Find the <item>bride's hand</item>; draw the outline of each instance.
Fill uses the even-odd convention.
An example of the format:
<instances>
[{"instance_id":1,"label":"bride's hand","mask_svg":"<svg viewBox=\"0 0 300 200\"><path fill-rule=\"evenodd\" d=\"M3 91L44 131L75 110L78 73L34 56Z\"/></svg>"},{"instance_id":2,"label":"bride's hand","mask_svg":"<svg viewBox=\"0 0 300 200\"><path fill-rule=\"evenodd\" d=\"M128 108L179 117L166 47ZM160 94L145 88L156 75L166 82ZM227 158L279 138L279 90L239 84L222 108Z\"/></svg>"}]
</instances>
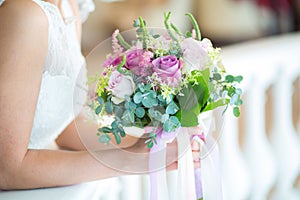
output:
<instances>
[{"instance_id":1,"label":"bride's hand","mask_svg":"<svg viewBox=\"0 0 300 200\"><path fill-rule=\"evenodd\" d=\"M166 167L168 171L176 170L178 167L178 146L177 141L175 138L174 141L170 143L167 144L166 153ZM146 160L142 161L147 163L150 150L145 143L146 140L141 138L134 145L130 147L125 149L125 150L130 152L148 155ZM200 165L200 144L196 141L192 140L194 141L191 141L191 147L194 163L194 167L199 169Z\"/></svg>"}]
</instances>

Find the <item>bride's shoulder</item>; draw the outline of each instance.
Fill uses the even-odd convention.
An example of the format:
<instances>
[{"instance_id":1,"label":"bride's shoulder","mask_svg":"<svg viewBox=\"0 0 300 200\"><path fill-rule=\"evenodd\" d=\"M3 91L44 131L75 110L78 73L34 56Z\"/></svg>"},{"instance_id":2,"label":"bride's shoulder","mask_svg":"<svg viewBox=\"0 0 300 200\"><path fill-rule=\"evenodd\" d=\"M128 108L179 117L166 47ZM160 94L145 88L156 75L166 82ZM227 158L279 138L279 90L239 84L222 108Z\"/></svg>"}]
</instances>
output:
<instances>
[{"instance_id":1,"label":"bride's shoulder","mask_svg":"<svg viewBox=\"0 0 300 200\"><path fill-rule=\"evenodd\" d=\"M18 55L13 55L19 58L21 54L22 55L27 55L26 58L34 58L39 57L44 58L47 51L48 43L48 20L46 15L42 9L37 4L30 0L6 0L0 7L0 61L6 60L9 64L9 60L13 58L12 52Z\"/></svg>"},{"instance_id":2,"label":"bride's shoulder","mask_svg":"<svg viewBox=\"0 0 300 200\"><path fill-rule=\"evenodd\" d=\"M6 0L2 6L0 6L0 27L1 25L10 26L19 26L23 27L24 26L28 27L37 26L41 26L38 28L43 28L43 26L47 26L48 21L46 16L43 10L36 3L31 0Z\"/></svg>"}]
</instances>

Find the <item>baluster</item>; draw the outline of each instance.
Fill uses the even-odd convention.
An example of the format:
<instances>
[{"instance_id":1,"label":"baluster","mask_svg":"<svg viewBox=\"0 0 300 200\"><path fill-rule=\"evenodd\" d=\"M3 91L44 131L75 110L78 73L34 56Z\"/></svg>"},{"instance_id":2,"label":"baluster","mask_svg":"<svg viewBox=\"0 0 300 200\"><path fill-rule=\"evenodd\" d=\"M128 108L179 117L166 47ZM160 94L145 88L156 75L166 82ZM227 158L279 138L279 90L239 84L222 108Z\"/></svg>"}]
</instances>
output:
<instances>
[{"instance_id":1,"label":"baluster","mask_svg":"<svg viewBox=\"0 0 300 200\"><path fill-rule=\"evenodd\" d=\"M252 181L251 196L251 200L263 200L267 199L268 194L275 182L276 172L276 165L272 151L270 143L267 139L265 127L265 100L266 102L265 91L268 85L266 77L261 77L265 82L261 80L253 78L251 86L248 89L246 97L244 97L245 113L245 140L244 144L245 148L245 155L247 159Z\"/></svg>"},{"instance_id":2,"label":"baluster","mask_svg":"<svg viewBox=\"0 0 300 200\"><path fill-rule=\"evenodd\" d=\"M240 152L241 152L238 142L238 133L237 120L232 114L230 110L228 110L225 115L225 121L223 129L223 134L220 139L220 146L221 162L222 176L223 190L224 200L236 200L245 199L249 196L250 188L250 178L248 173L248 169L242 156Z\"/></svg>"},{"instance_id":3,"label":"baluster","mask_svg":"<svg viewBox=\"0 0 300 200\"><path fill-rule=\"evenodd\" d=\"M294 129L292 122L292 82L294 74L291 70L281 70L277 77L276 82L274 85L273 96L274 103L273 106L274 113L272 127L272 132L271 138L273 147L277 157L278 162L279 172L278 180L276 190L274 195L274 199L283 199L296 200L300 199L299 191L297 191L293 188L293 184L295 180L298 176L300 171L300 146L299 137Z\"/></svg>"}]
</instances>

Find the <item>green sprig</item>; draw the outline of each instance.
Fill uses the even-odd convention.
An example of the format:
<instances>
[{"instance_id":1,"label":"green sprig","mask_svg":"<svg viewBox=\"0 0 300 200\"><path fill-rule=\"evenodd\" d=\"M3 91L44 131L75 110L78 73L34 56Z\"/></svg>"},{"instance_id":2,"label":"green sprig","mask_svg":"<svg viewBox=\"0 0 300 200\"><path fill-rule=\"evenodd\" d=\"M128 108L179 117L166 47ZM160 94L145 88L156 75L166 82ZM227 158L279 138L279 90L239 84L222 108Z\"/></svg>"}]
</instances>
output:
<instances>
[{"instance_id":1,"label":"green sprig","mask_svg":"<svg viewBox=\"0 0 300 200\"><path fill-rule=\"evenodd\" d=\"M201 39L201 34L199 26L196 20L192 14L190 13L186 13L185 15L189 17L196 32L196 39L200 41L201 41L202 37Z\"/></svg>"},{"instance_id":2,"label":"green sprig","mask_svg":"<svg viewBox=\"0 0 300 200\"><path fill-rule=\"evenodd\" d=\"M127 50L131 48L131 45L128 44L120 33L117 35L117 38L122 46Z\"/></svg>"},{"instance_id":3,"label":"green sprig","mask_svg":"<svg viewBox=\"0 0 300 200\"><path fill-rule=\"evenodd\" d=\"M169 13L165 13L164 16L165 18L164 23L169 35L170 35L170 36L174 41L178 42L178 40L174 34L173 33L169 24L169 21L171 16L171 12L167 12Z\"/></svg>"},{"instance_id":4,"label":"green sprig","mask_svg":"<svg viewBox=\"0 0 300 200\"><path fill-rule=\"evenodd\" d=\"M148 35L144 20L142 19L144 18L140 17L137 19L139 20L140 28L142 29L143 37L143 49L147 49L147 44L146 40Z\"/></svg>"}]
</instances>

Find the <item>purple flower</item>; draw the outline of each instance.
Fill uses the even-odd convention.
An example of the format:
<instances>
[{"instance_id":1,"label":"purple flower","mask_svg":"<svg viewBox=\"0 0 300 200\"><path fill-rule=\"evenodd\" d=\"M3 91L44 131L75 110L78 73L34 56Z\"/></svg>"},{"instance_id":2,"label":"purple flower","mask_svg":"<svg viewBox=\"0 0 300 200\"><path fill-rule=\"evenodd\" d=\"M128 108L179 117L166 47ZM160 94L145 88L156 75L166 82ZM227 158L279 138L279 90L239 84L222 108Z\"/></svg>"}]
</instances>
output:
<instances>
[{"instance_id":1,"label":"purple flower","mask_svg":"<svg viewBox=\"0 0 300 200\"><path fill-rule=\"evenodd\" d=\"M152 61L153 67L154 65L153 69L158 75L162 80L163 82L175 87L180 83L181 76L180 67L180 63L176 56L172 55L168 55L166 56L160 57Z\"/></svg>"},{"instance_id":2,"label":"purple flower","mask_svg":"<svg viewBox=\"0 0 300 200\"><path fill-rule=\"evenodd\" d=\"M148 51L145 51L141 49L136 49L138 50L133 50L126 53L126 62L125 67L130 70L135 74L141 76L146 76L150 74L151 74L151 70L148 70L152 68L150 67L151 63L151 58L153 57L153 53Z\"/></svg>"},{"instance_id":3,"label":"purple flower","mask_svg":"<svg viewBox=\"0 0 300 200\"><path fill-rule=\"evenodd\" d=\"M103 64L104 67L106 68L110 66L116 66L120 64L122 60L122 57L120 56L116 58L114 58L110 56Z\"/></svg>"},{"instance_id":4,"label":"purple flower","mask_svg":"<svg viewBox=\"0 0 300 200\"><path fill-rule=\"evenodd\" d=\"M130 71L133 68L140 66L139 65L143 60L143 50L139 49L137 50L129 51L126 55L126 69L127 67Z\"/></svg>"}]
</instances>

